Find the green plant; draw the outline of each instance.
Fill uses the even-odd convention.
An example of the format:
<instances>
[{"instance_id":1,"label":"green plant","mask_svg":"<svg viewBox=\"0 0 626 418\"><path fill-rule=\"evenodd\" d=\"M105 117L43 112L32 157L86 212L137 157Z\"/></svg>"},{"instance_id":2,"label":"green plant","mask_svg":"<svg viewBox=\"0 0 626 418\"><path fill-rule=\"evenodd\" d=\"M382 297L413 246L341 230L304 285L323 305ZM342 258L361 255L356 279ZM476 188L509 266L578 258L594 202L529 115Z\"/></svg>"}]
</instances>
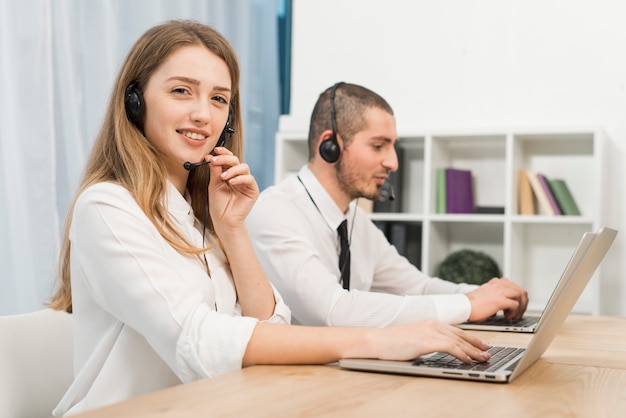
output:
<instances>
[{"instance_id":1,"label":"green plant","mask_svg":"<svg viewBox=\"0 0 626 418\"><path fill-rule=\"evenodd\" d=\"M501 272L499 267L495 261L488 255L482 252L467 249L463 249L450 254L441 262L435 274L442 279L457 283L482 284L494 277L501 277Z\"/></svg>"}]
</instances>

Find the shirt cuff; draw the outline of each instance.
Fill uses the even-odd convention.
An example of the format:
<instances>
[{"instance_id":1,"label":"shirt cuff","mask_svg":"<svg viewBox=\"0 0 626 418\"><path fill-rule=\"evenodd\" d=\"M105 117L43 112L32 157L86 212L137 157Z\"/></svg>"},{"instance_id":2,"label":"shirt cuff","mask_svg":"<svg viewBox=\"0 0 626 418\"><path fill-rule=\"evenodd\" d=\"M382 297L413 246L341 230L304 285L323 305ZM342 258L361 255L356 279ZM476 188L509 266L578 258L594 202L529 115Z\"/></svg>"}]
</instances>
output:
<instances>
[{"instance_id":1,"label":"shirt cuff","mask_svg":"<svg viewBox=\"0 0 626 418\"><path fill-rule=\"evenodd\" d=\"M275 307L273 315L269 318L259 322L264 322L280 324L291 324L291 312L289 308L284 301L282 297L275 287L272 285L275 301Z\"/></svg>"},{"instance_id":2,"label":"shirt cuff","mask_svg":"<svg viewBox=\"0 0 626 418\"><path fill-rule=\"evenodd\" d=\"M244 355L253 332L258 322L256 318L230 316L226 314L221 314L207 308L199 311L185 324L177 345L176 356L177 376L185 383L207 377L212 377L229 372L241 369Z\"/></svg>"},{"instance_id":3,"label":"shirt cuff","mask_svg":"<svg viewBox=\"0 0 626 418\"><path fill-rule=\"evenodd\" d=\"M442 322L450 324L456 324L467 321L469 319L471 312L471 304L468 297L464 294L450 294L448 295L432 295L433 302L436 308L438 314L437 317Z\"/></svg>"}]
</instances>

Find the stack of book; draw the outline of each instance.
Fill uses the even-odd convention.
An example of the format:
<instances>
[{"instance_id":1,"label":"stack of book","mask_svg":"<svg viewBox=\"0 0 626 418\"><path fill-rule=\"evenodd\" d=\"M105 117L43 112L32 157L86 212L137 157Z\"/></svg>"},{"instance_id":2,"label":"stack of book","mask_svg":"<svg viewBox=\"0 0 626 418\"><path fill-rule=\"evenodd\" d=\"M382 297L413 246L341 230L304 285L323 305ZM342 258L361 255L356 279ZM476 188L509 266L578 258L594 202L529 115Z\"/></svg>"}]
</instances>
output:
<instances>
[{"instance_id":1,"label":"stack of book","mask_svg":"<svg viewBox=\"0 0 626 418\"><path fill-rule=\"evenodd\" d=\"M447 168L438 168L436 171L436 213L475 213L473 178L471 170L459 169L449 167Z\"/></svg>"},{"instance_id":2,"label":"stack of book","mask_svg":"<svg viewBox=\"0 0 626 418\"><path fill-rule=\"evenodd\" d=\"M549 215L582 215L572 194L564 180L556 178L549 179L541 173L529 170L520 170L518 179L519 181L519 213L522 215L532 215L536 214Z\"/></svg>"}]
</instances>

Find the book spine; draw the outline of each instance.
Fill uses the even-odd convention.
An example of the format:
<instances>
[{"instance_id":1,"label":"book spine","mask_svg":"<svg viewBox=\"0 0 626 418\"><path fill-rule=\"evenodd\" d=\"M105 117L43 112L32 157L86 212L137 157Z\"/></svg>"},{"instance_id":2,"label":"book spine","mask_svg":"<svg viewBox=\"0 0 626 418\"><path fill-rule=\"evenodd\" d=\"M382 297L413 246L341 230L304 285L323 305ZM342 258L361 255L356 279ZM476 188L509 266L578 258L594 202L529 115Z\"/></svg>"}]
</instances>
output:
<instances>
[{"instance_id":1,"label":"book spine","mask_svg":"<svg viewBox=\"0 0 626 418\"><path fill-rule=\"evenodd\" d=\"M536 213L535 202L533 196L532 188L525 170L520 170L518 174L518 185L519 191L518 195L519 203L519 215L533 215Z\"/></svg>"},{"instance_id":2,"label":"book spine","mask_svg":"<svg viewBox=\"0 0 626 418\"><path fill-rule=\"evenodd\" d=\"M422 225L419 223L406 223L407 233L407 237L405 247L405 257L414 265L421 270L422 237Z\"/></svg>"},{"instance_id":3,"label":"book spine","mask_svg":"<svg viewBox=\"0 0 626 418\"><path fill-rule=\"evenodd\" d=\"M474 213L474 206L473 189L472 174L470 170L466 170L447 168L446 171L446 193L447 213Z\"/></svg>"},{"instance_id":4,"label":"book spine","mask_svg":"<svg viewBox=\"0 0 626 418\"><path fill-rule=\"evenodd\" d=\"M543 174L537 172L537 178L539 182L545 193L551 207L555 215L562 215L561 210L555 198L549 185L548 180Z\"/></svg>"},{"instance_id":5,"label":"book spine","mask_svg":"<svg viewBox=\"0 0 626 418\"><path fill-rule=\"evenodd\" d=\"M560 179L549 179L549 184L558 203L564 215L582 215L567 185L564 180Z\"/></svg>"},{"instance_id":6,"label":"book spine","mask_svg":"<svg viewBox=\"0 0 626 418\"><path fill-rule=\"evenodd\" d=\"M526 169L526 174L528 178L530 184L538 203L539 213L546 215L555 215L554 211L543 188L540 183L538 178L535 172Z\"/></svg>"},{"instance_id":7,"label":"book spine","mask_svg":"<svg viewBox=\"0 0 626 418\"><path fill-rule=\"evenodd\" d=\"M446 191L446 168L438 168L436 171L436 213L442 214L447 212Z\"/></svg>"},{"instance_id":8,"label":"book spine","mask_svg":"<svg viewBox=\"0 0 626 418\"><path fill-rule=\"evenodd\" d=\"M392 222L390 228L390 235L389 239L391 244L395 246L399 254L406 257L406 247L407 233L405 224L402 222Z\"/></svg>"}]
</instances>

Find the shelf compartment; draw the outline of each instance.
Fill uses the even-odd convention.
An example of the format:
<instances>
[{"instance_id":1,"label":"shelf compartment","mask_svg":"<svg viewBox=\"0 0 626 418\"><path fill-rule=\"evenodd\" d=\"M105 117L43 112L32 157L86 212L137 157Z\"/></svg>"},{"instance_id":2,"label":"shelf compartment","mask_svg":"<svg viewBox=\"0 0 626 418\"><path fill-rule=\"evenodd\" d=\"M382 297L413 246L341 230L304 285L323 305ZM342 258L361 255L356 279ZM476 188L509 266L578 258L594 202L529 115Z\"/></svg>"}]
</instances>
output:
<instances>
[{"instance_id":1,"label":"shelf compartment","mask_svg":"<svg viewBox=\"0 0 626 418\"><path fill-rule=\"evenodd\" d=\"M599 196L597 188L599 175L596 140L595 132L582 133L518 134L513 135L514 157L511 177L514 181L513 208L513 213L518 213L518 178L520 170L530 170L543 174L549 179L559 178L565 181L573 196L583 216L592 218L598 215L598 202Z\"/></svg>"},{"instance_id":2,"label":"shelf compartment","mask_svg":"<svg viewBox=\"0 0 626 418\"><path fill-rule=\"evenodd\" d=\"M501 135L491 134L489 135L440 135L432 137L432 154L430 208L430 213L436 213L436 169L441 168L446 168L450 167L458 169L472 170L474 201L476 206L505 207L506 197L506 155L507 135Z\"/></svg>"},{"instance_id":3,"label":"shelf compartment","mask_svg":"<svg viewBox=\"0 0 626 418\"><path fill-rule=\"evenodd\" d=\"M482 222L478 223L472 222L444 222L434 221L430 223L428 251L426 270L430 275L434 275L439 265L450 253L464 249L468 249L485 253L493 258L502 271L504 264L504 224L501 222Z\"/></svg>"}]
</instances>

